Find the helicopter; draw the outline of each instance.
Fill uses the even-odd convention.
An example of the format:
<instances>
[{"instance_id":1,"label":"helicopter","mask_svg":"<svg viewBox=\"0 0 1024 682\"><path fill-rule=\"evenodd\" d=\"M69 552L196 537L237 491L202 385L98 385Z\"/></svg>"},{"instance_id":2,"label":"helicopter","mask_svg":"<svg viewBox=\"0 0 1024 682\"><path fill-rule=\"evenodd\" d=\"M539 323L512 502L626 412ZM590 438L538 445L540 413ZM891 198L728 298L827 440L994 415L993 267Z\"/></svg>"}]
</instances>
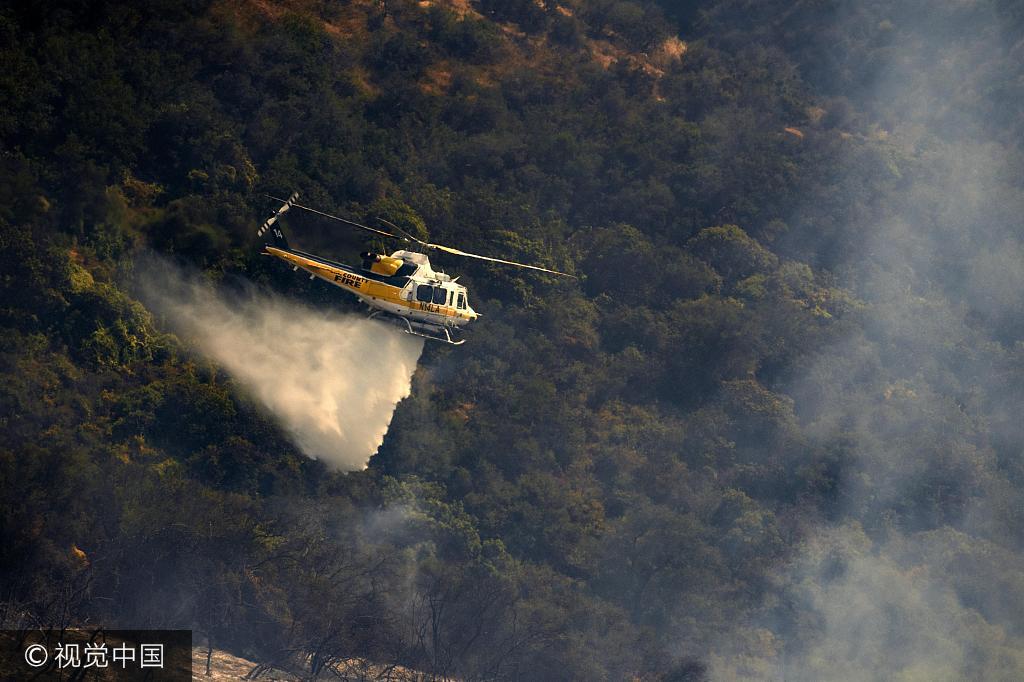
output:
<instances>
[{"instance_id":1,"label":"helicopter","mask_svg":"<svg viewBox=\"0 0 1024 682\"><path fill-rule=\"evenodd\" d=\"M405 333L458 346L466 341L460 337L462 328L480 316L469 304L467 288L445 273L433 270L425 251L432 250L567 277L575 276L548 268L470 253L451 247L421 240L391 222L376 218L395 232L374 228L297 203L299 192L293 192L287 199L266 195L270 199L283 202L259 228L256 234L264 240L263 253L280 259L292 265L294 271L301 269L310 273L310 279L320 278L353 294L370 307L370 317L396 323ZM293 208L309 212L385 237L410 244L422 251L401 249L388 255L370 252L361 253L361 267L354 267L291 247L280 225L280 217Z\"/></svg>"}]
</instances>

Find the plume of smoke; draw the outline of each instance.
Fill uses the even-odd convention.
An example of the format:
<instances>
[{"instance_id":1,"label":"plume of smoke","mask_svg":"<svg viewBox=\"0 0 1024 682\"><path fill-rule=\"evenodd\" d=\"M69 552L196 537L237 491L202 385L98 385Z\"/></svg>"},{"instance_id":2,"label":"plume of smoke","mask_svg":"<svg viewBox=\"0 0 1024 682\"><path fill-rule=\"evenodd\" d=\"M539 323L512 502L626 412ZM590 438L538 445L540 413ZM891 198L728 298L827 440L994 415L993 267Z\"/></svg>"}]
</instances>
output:
<instances>
[{"instance_id":1,"label":"plume of smoke","mask_svg":"<svg viewBox=\"0 0 1024 682\"><path fill-rule=\"evenodd\" d=\"M815 526L775 577L783 604L755 614L716 648L711 660L714 678L851 679L1024 679L1024 589L1018 513L1010 510L1021 498L992 475L1000 466L992 443L998 434L1008 452L1020 452L1024 439L1020 418L1024 396L1003 373L1019 377L1019 352L1002 353L998 344L1019 343L1024 255L1019 238L1020 157L994 140L982 116L948 91L967 83L980 93L990 92L999 78L983 70L1006 61L996 2L973 3L938 3L940 16L956 18L956 30L944 34L914 2L893 4L904 33L889 51L869 99L881 109L887 150L894 151L893 181L902 178L901 198L883 219L861 230L862 246L846 255L847 282L867 305L863 328L806 363L806 370L786 390L794 399L806 433L815 445L845 458L836 512L845 522ZM852 13L856 3L838 3Z\"/></svg>"},{"instance_id":2,"label":"plume of smoke","mask_svg":"<svg viewBox=\"0 0 1024 682\"><path fill-rule=\"evenodd\" d=\"M786 606L804 620L807 632L799 641L786 643L784 652L771 630L756 630L718 650L711 660L716 679L855 680L901 679L916 680L1019 679L1015 673L1024 668L1019 638L1000 625L990 623L964 601L943 574L942 558L957 557L958 545L969 541L960 533L948 529L910 538L895 534L881 550L856 523L819 530L807 539L785 572L792 583ZM760 652L762 658L750 657L751 650Z\"/></svg>"},{"instance_id":3,"label":"plume of smoke","mask_svg":"<svg viewBox=\"0 0 1024 682\"><path fill-rule=\"evenodd\" d=\"M165 318L168 325L210 359L225 368L235 380L276 417L305 454L339 470L362 470L381 444L398 402L407 396L424 341L383 324L357 316L313 309L251 287L241 293L219 290L200 282L198 273L190 277L170 265L158 261L147 265L141 296L154 311Z\"/></svg>"}]
</instances>

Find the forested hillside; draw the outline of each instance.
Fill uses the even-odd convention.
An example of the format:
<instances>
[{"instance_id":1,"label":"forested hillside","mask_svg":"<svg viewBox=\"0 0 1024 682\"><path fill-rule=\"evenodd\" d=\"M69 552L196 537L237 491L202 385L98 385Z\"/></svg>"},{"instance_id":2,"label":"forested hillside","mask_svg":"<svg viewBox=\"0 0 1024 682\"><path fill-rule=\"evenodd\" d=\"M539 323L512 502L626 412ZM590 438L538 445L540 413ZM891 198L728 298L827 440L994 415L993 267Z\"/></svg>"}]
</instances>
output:
<instances>
[{"instance_id":1,"label":"forested hillside","mask_svg":"<svg viewBox=\"0 0 1024 682\"><path fill-rule=\"evenodd\" d=\"M196 639L267 664L312 651L314 667L349 656L465 680L1020 679L1024 676L1024 208L1024 10L1009 0L866 2L534 0L216 0L121 2L0 3L0 334L0 615L5 626L80 625L193 628ZM277 196L295 189L307 204L361 221L381 216L440 243L575 273L575 281L431 255L468 287L481 316L460 348L428 344L383 443L365 471L342 473L304 455L270 411L142 302L138 286L154 253L226 288L246 282L320 309L363 315L341 292L260 256L256 230ZM306 249L351 263L370 242L328 223L288 216L290 235Z\"/></svg>"}]
</instances>

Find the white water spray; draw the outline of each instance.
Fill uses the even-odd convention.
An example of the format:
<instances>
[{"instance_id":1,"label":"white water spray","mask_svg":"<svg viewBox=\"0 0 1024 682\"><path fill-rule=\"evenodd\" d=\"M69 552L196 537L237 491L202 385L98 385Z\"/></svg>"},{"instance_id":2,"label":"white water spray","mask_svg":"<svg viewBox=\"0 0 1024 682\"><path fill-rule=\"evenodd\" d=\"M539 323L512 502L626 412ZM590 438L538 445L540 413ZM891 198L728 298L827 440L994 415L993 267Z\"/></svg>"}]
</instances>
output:
<instances>
[{"instance_id":1,"label":"white water spray","mask_svg":"<svg viewBox=\"0 0 1024 682\"><path fill-rule=\"evenodd\" d=\"M357 316L320 311L268 293L251 290L239 297L186 279L182 273L166 265L148 266L142 296L152 309L165 317L170 327L203 354L225 368L237 382L275 415L305 454L339 470L363 470L384 439L397 403L409 394L412 378L424 341L400 332L387 325Z\"/></svg>"}]
</instances>

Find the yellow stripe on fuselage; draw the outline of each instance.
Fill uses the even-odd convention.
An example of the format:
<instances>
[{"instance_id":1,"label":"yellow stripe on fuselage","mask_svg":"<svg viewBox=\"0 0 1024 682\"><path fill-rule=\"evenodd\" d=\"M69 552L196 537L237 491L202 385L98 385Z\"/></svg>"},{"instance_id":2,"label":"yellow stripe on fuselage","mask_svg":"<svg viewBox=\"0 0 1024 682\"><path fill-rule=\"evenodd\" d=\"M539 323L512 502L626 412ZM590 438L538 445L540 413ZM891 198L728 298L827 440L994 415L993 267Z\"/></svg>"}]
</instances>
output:
<instances>
[{"instance_id":1,"label":"yellow stripe on fuselage","mask_svg":"<svg viewBox=\"0 0 1024 682\"><path fill-rule=\"evenodd\" d=\"M444 306L416 301L407 301L401 295L401 288L361 276L343 269L328 265L297 254L266 245L265 252L301 268L331 283L344 289L369 302L374 299L401 306L421 313L468 319L468 315L460 315L458 311Z\"/></svg>"}]
</instances>

